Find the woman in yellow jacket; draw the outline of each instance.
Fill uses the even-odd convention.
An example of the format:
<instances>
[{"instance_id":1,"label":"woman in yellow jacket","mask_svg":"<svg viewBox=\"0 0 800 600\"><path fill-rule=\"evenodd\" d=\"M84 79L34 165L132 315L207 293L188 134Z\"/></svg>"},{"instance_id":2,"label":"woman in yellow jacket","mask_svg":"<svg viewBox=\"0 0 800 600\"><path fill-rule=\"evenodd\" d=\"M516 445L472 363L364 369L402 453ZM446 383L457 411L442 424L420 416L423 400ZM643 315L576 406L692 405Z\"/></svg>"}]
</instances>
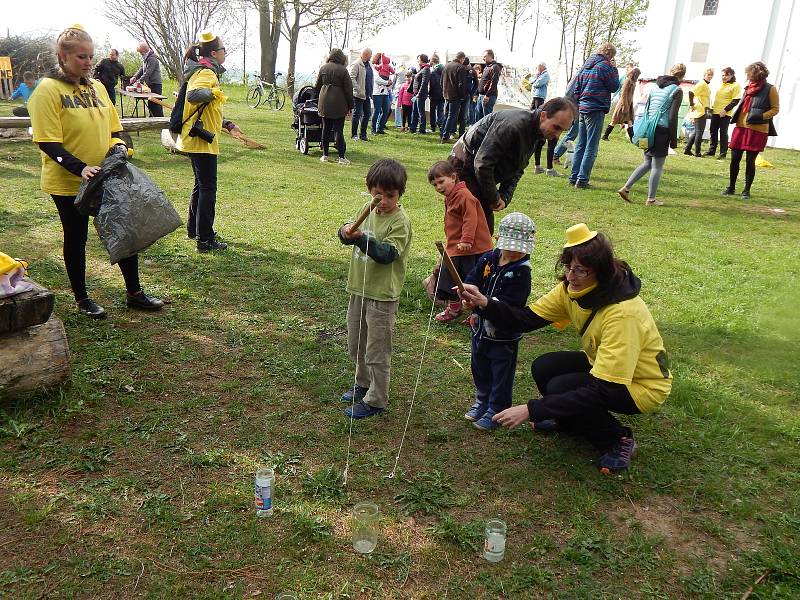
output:
<instances>
[{"instance_id":1,"label":"woman in yellow jacket","mask_svg":"<svg viewBox=\"0 0 800 600\"><path fill-rule=\"evenodd\" d=\"M585 437L602 453L599 463L602 472L609 473L626 469L636 448L631 429L621 424L611 412L632 415L654 411L663 403L671 390L672 379L662 338L646 305L639 295L641 282L626 263L616 258L610 241L602 234L581 223L567 229L564 247L557 264L561 280L552 290L527 307L515 307L481 294L477 287L467 284L461 298L496 327L528 332L552 324L561 330L571 323L580 334L582 351L554 352L539 356L532 364L532 374L542 398L498 412L492 419L504 426L513 427L529 420L537 432L564 431Z\"/></svg>"},{"instance_id":2,"label":"woman in yellow jacket","mask_svg":"<svg viewBox=\"0 0 800 600\"><path fill-rule=\"evenodd\" d=\"M183 109L183 124L181 133L176 143L176 147L190 156L195 179L189 206L187 225L188 238L196 240L198 252L208 252L227 249L227 245L217 239L214 226L217 185L217 158L219 154L219 136L223 127L232 133L240 133L239 128L232 122L223 119L222 107L227 99L220 87L219 76L226 70L221 66L226 57L226 51L221 39L210 32L202 32L200 42L189 47L185 55L184 76L188 82Z\"/></svg>"},{"instance_id":3,"label":"woman in yellow jacket","mask_svg":"<svg viewBox=\"0 0 800 600\"><path fill-rule=\"evenodd\" d=\"M722 84L717 90L714 96L710 126L710 146L706 156L714 156L719 142L720 153L718 160L726 159L728 147L728 130L731 119L732 110L740 102L742 91L741 85L736 81L735 72L731 67L724 67L722 71Z\"/></svg>"},{"instance_id":4,"label":"woman in yellow jacket","mask_svg":"<svg viewBox=\"0 0 800 600\"><path fill-rule=\"evenodd\" d=\"M769 136L778 136L772 121L779 111L779 96L777 88L766 81L769 71L764 63L759 61L747 66L744 72L749 81L743 99L732 116L732 120L736 125L730 141L731 159L729 178L729 185L722 193L727 196L735 194L735 187L739 172L740 162L743 154L746 153L745 185L741 195L742 199L749 199L751 186L755 176L755 162L758 154L764 150Z\"/></svg>"},{"instance_id":5,"label":"woman in yellow jacket","mask_svg":"<svg viewBox=\"0 0 800 600\"><path fill-rule=\"evenodd\" d=\"M73 204L82 180L89 180L98 173L100 164L112 146L125 143L119 138L123 129L116 111L104 86L98 80L90 79L94 51L92 39L81 25L72 25L60 33L56 43L58 67L40 81L28 104L33 130L33 140L42 152L41 190L52 197L58 211L63 231L63 258L75 300L81 313L93 319L105 318L106 310L89 297L86 285L86 245L88 229L88 216L79 213ZM145 295L139 281L137 254L118 261L127 289L127 306L138 309L160 310L164 301Z\"/></svg>"}]
</instances>

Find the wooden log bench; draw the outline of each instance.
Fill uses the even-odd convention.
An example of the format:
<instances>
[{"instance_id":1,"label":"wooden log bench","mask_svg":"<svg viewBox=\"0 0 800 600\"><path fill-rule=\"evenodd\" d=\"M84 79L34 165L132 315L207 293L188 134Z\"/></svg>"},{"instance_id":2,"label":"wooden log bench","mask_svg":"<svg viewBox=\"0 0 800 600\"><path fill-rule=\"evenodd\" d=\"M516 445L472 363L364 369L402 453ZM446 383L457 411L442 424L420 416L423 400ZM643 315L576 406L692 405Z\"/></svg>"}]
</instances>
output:
<instances>
[{"instance_id":1,"label":"wooden log bench","mask_svg":"<svg viewBox=\"0 0 800 600\"><path fill-rule=\"evenodd\" d=\"M68 381L71 373L70 353L63 323L52 314L54 303L54 294L36 283L34 289L24 293L0 299L0 399L10 398L22 393L57 387Z\"/></svg>"},{"instance_id":2,"label":"wooden log bench","mask_svg":"<svg viewBox=\"0 0 800 600\"><path fill-rule=\"evenodd\" d=\"M121 123L125 131L159 130L168 127L169 117L149 117L145 118L125 118L121 119ZM26 129L31 126L31 119L27 117L0 116L0 129L9 128Z\"/></svg>"}]
</instances>

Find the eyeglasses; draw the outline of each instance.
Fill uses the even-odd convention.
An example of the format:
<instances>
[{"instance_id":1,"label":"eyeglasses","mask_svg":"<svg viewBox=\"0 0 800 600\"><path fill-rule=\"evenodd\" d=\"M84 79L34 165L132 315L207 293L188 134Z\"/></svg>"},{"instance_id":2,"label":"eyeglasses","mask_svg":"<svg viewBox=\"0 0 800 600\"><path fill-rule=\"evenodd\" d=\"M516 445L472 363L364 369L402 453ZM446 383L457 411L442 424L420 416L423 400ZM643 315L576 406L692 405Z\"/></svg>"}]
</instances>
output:
<instances>
[{"instance_id":1,"label":"eyeglasses","mask_svg":"<svg viewBox=\"0 0 800 600\"><path fill-rule=\"evenodd\" d=\"M215 51L219 52L220 51L225 52L226 50L227 49L223 46L219 48Z\"/></svg>"},{"instance_id":2,"label":"eyeglasses","mask_svg":"<svg viewBox=\"0 0 800 600\"><path fill-rule=\"evenodd\" d=\"M576 277L580 279L584 278L590 275L590 271L584 268L579 266L573 267L567 266L569 265L564 265L563 273L566 277L570 272Z\"/></svg>"}]
</instances>

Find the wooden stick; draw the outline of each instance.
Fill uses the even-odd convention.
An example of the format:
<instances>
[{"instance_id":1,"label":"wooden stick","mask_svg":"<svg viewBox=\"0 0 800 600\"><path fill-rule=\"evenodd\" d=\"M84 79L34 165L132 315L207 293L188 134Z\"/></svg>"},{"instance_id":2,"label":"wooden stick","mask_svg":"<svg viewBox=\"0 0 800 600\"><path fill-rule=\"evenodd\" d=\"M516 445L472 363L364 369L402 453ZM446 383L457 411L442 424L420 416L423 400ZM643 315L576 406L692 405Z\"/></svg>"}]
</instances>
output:
<instances>
[{"instance_id":1,"label":"wooden stick","mask_svg":"<svg viewBox=\"0 0 800 600\"><path fill-rule=\"evenodd\" d=\"M754 590L755 586L759 585L761 583L772 573L772 569L767 569L745 592L741 597L740 600L747 600Z\"/></svg>"},{"instance_id":2,"label":"wooden stick","mask_svg":"<svg viewBox=\"0 0 800 600\"><path fill-rule=\"evenodd\" d=\"M452 279L456 284L460 292L464 292L464 286L460 276L451 258L447 253L442 242L436 240L435 244L441 255L442 260Z\"/></svg>"},{"instance_id":3,"label":"wooden stick","mask_svg":"<svg viewBox=\"0 0 800 600\"><path fill-rule=\"evenodd\" d=\"M235 134L223 128L223 131L242 142L247 147L253 149L267 149L264 145L240 133ZM173 110L174 106L159 99L154 98L149 100L168 109Z\"/></svg>"},{"instance_id":4,"label":"wooden stick","mask_svg":"<svg viewBox=\"0 0 800 600\"><path fill-rule=\"evenodd\" d=\"M360 226L369 215L372 210L376 208L380 201L380 198L374 197L369 205L365 206L362 212L356 221L351 224L348 229L349 235L352 235Z\"/></svg>"}]
</instances>

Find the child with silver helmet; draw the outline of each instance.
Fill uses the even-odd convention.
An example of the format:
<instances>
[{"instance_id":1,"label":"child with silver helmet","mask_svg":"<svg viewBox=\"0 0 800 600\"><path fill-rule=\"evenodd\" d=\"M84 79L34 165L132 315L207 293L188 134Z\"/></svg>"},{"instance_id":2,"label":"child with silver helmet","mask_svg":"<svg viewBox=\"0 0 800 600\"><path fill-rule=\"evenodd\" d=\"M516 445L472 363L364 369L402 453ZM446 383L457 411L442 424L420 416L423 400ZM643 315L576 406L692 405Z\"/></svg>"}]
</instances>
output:
<instances>
[{"instance_id":1,"label":"child with silver helmet","mask_svg":"<svg viewBox=\"0 0 800 600\"><path fill-rule=\"evenodd\" d=\"M474 403L464 416L478 429L491 431L499 425L491 420L494 415L512 405L512 392L516 367L519 341L522 336L521 332L499 328L476 312L468 319L472 330L471 367L476 390ZM535 224L527 215L516 212L507 215L499 222L496 248L483 254L464 282L476 285L485 296L501 300L508 304L521 307L525 305L531 290L530 255L534 248Z\"/></svg>"}]
</instances>

